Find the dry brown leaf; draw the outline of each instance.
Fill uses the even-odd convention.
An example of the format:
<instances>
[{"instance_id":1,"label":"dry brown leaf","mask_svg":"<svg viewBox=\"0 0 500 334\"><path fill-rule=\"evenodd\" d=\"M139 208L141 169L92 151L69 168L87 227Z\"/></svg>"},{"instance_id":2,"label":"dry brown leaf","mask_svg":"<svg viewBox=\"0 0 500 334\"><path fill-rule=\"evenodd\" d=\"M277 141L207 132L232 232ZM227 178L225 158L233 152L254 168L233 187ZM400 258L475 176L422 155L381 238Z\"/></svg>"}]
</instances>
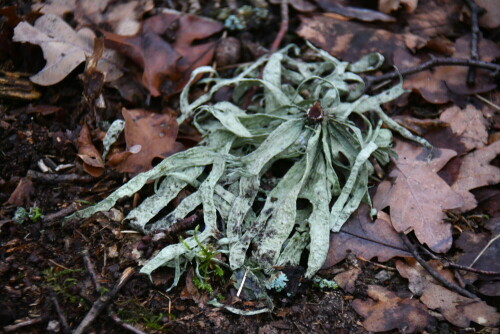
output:
<instances>
[{"instance_id":1,"label":"dry brown leaf","mask_svg":"<svg viewBox=\"0 0 500 334\"><path fill-rule=\"evenodd\" d=\"M434 324L435 320L428 312L426 307L417 300L406 298L400 298L394 293L380 286L374 285L368 285L367 295L373 298L365 301L358 299L353 301L352 306L356 312L366 319L361 323L366 330L376 332L391 331L389 330L397 329L405 333L412 333L416 331L422 331L426 328Z\"/></svg>"},{"instance_id":2,"label":"dry brown leaf","mask_svg":"<svg viewBox=\"0 0 500 334\"><path fill-rule=\"evenodd\" d=\"M410 265L397 260L396 267L401 275L409 280L409 287L412 292L420 296L420 300L428 307L432 309L437 310L451 323L460 327L469 327L472 321L484 326L494 326L498 324L500 320L500 315L493 306L488 306L485 302L464 297L443 287L436 282L421 265L415 262ZM429 264L441 274L445 278L452 283L454 280L452 271L443 269L441 263L432 259Z\"/></svg>"},{"instance_id":3,"label":"dry brown leaf","mask_svg":"<svg viewBox=\"0 0 500 334\"><path fill-rule=\"evenodd\" d=\"M442 221L445 216L442 210L460 208L463 204L463 198L450 188L437 174L451 158L455 156L456 152L451 150L434 148L432 152L434 158L428 162L429 150L422 147L397 140L395 150L398 155L395 165L389 176L393 181L384 181L378 188L374 198L374 206L380 210L390 206L390 213L392 224L397 231L407 233L413 230L420 242L425 243L434 251L444 253L448 251L452 244L451 225Z\"/></svg>"},{"instance_id":4,"label":"dry brown leaf","mask_svg":"<svg viewBox=\"0 0 500 334\"><path fill-rule=\"evenodd\" d=\"M357 279L357 278L361 272L361 269L357 268L353 268L353 269L348 270L339 274L335 275L334 280L343 290L349 293L354 293L355 289L355 283Z\"/></svg>"},{"instance_id":5,"label":"dry brown leaf","mask_svg":"<svg viewBox=\"0 0 500 334\"><path fill-rule=\"evenodd\" d=\"M288 3L296 10L300 12L312 12L312 11L316 10L316 6L311 2L306 0L289 0ZM281 4L282 0L270 0L270 3L275 4Z\"/></svg>"},{"instance_id":6,"label":"dry brown leaf","mask_svg":"<svg viewBox=\"0 0 500 334\"><path fill-rule=\"evenodd\" d=\"M493 29L500 27L500 8L499 4L497 0L475 0L475 3L480 7L486 10L486 13L485 13L479 17L479 25L484 28Z\"/></svg>"},{"instance_id":7,"label":"dry brown leaf","mask_svg":"<svg viewBox=\"0 0 500 334\"><path fill-rule=\"evenodd\" d=\"M406 251L406 247L392 226L388 215L383 212L378 212L378 218L372 223L369 214L370 209L366 204L362 204L359 209L355 212L343 226L339 232L330 234L330 245L326 260L322 268L328 268L340 262L350 253L351 253L369 260L377 256L379 262L384 262L396 256L405 257L411 257L410 253Z\"/></svg>"},{"instance_id":8,"label":"dry brown leaf","mask_svg":"<svg viewBox=\"0 0 500 334\"><path fill-rule=\"evenodd\" d=\"M152 96L167 95L179 92L188 81L191 71L197 67L209 64L212 59L215 47L215 42L198 43L201 40L207 38L222 30L224 26L220 23L209 19L169 10L145 20L141 29L136 35L126 36L105 32L106 45L124 54L144 69L142 82Z\"/></svg>"},{"instance_id":9,"label":"dry brown leaf","mask_svg":"<svg viewBox=\"0 0 500 334\"><path fill-rule=\"evenodd\" d=\"M418 6L414 12L410 13L406 16L410 32L417 35L429 38L440 36L453 36L456 32L456 25L459 23L458 20L460 12L464 4L462 2L454 0L420 0Z\"/></svg>"},{"instance_id":10,"label":"dry brown leaf","mask_svg":"<svg viewBox=\"0 0 500 334\"><path fill-rule=\"evenodd\" d=\"M491 76L491 72L477 69L475 85L471 87L466 84L466 79L468 71L468 67L462 66L439 66L431 70L419 72L406 77L403 83L405 89L409 89L418 92L426 100L432 103L439 104L445 103L453 99L453 95L469 95L477 93L487 92L493 90L496 86ZM495 43L487 39L481 38L479 44L479 52L481 60L486 61L491 61L500 56L500 47ZM403 49L399 49L394 52L394 64L401 70L418 65L423 62ZM456 40L455 47L454 58L465 59L470 59L470 36L466 35Z\"/></svg>"},{"instance_id":11,"label":"dry brown leaf","mask_svg":"<svg viewBox=\"0 0 500 334\"><path fill-rule=\"evenodd\" d=\"M19 182L15 189L10 196L8 200L5 204L8 205L16 206L16 207L29 205L30 200L30 196L34 189L32 181L28 178L24 176Z\"/></svg>"},{"instance_id":12,"label":"dry brown leaf","mask_svg":"<svg viewBox=\"0 0 500 334\"><path fill-rule=\"evenodd\" d=\"M92 140L88 126L86 124L83 125L78 138L77 142L78 152L78 156L82 159L83 163L83 167L85 171L89 174L94 177L98 177L103 174L104 170L104 163L102 159L99 151L97 150L92 142Z\"/></svg>"},{"instance_id":13,"label":"dry brown leaf","mask_svg":"<svg viewBox=\"0 0 500 334\"><path fill-rule=\"evenodd\" d=\"M389 14L394 11L396 11L401 7L403 7L405 12L410 13L414 12L417 7L418 3L418 0L379 0L378 9L380 11L384 13Z\"/></svg>"},{"instance_id":14,"label":"dry brown leaf","mask_svg":"<svg viewBox=\"0 0 500 334\"><path fill-rule=\"evenodd\" d=\"M184 148L182 144L176 142L176 138L178 130L178 126L175 118L169 114L158 114L142 109L138 109L130 110L123 108L122 112L125 122L125 138L127 146L127 152L122 153L124 160L115 167L117 171L135 174L146 171L152 168L152 162L154 158L160 158L162 159L182 150ZM138 148L135 154L130 154L134 150L131 148Z\"/></svg>"},{"instance_id":15,"label":"dry brown leaf","mask_svg":"<svg viewBox=\"0 0 500 334\"><path fill-rule=\"evenodd\" d=\"M471 210L477 206L477 202L474 196L469 190L488 185L494 185L500 182L500 168L489 164L490 162L500 154L500 141L496 141L488 146L477 150L468 154L463 158L456 181L452 184L452 189L464 198L465 204L461 209L462 213Z\"/></svg>"},{"instance_id":16,"label":"dry brown leaf","mask_svg":"<svg viewBox=\"0 0 500 334\"><path fill-rule=\"evenodd\" d=\"M440 120L449 124L454 134L458 135L468 151L478 148L484 147L488 140L487 123L483 116L482 112L473 106L473 105L468 104L465 109L461 109L457 106L453 106L444 110L440 116Z\"/></svg>"},{"instance_id":17,"label":"dry brown leaf","mask_svg":"<svg viewBox=\"0 0 500 334\"><path fill-rule=\"evenodd\" d=\"M352 62L356 61L368 53L374 52L378 52L382 53L388 62L392 63L393 53L398 49L405 49L405 36L402 34L397 34L381 29L375 29L368 27L364 24L347 21L343 21L324 15L316 15L311 17L299 16L301 23L297 31L298 35L310 41L315 45L320 47L334 56L347 61Z\"/></svg>"},{"instance_id":18,"label":"dry brown leaf","mask_svg":"<svg viewBox=\"0 0 500 334\"><path fill-rule=\"evenodd\" d=\"M355 7L349 6L347 1L342 1L320 0L316 0L316 3L326 12L332 12L330 13L326 13L326 15L331 17L345 20L347 18L352 19L356 19L361 21L370 22L376 21L387 22L395 22L396 20L394 17L372 9L360 7Z\"/></svg>"},{"instance_id":19,"label":"dry brown leaf","mask_svg":"<svg viewBox=\"0 0 500 334\"><path fill-rule=\"evenodd\" d=\"M61 81L88 57L92 55L95 35L91 29L84 28L76 32L65 21L59 17L51 14L45 14L38 19L33 26L26 22L19 23L14 30L14 35L13 40L17 42L26 42L39 45L42 49L45 58L47 62L44 68L38 73L30 77L31 81L44 86L53 85ZM105 74L105 81L111 81L117 79L122 75L120 68L122 61L118 54L114 51L110 50L105 50L102 58L98 64L97 69Z\"/></svg>"}]
</instances>

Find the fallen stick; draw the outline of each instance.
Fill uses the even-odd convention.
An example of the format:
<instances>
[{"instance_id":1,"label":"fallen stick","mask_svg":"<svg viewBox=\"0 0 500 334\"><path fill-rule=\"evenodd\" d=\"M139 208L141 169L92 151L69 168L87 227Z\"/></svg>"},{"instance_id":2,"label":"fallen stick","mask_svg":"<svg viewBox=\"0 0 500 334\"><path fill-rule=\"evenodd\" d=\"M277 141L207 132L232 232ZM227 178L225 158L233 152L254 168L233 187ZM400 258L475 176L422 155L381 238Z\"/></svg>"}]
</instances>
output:
<instances>
[{"instance_id":1,"label":"fallen stick","mask_svg":"<svg viewBox=\"0 0 500 334\"><path fill-rule=\"evenodd\" d=\"M87 249L85 249L81 252L83 259L84 263L87 270L90 275L95 287L95 288L98 293L100 289L100 285L98 281L96 272L95 271L94 266L90 258L89 253Z\"/></svg>"},{"instance_id":2,"label":"fallen stick","mask_svg":"<svg viewBox=\"0 0 500 334\"><path fill-rule=\"evenodd\" d=\"M78 326L72 334L82 334L92 323L103 310L108 306L111 301L117 294L120 290L129 280L133 275L136 271L131 267L127 267L117 283L111 291L98 298L94 303L92 307Z\"/></svg>"}]
</instances>

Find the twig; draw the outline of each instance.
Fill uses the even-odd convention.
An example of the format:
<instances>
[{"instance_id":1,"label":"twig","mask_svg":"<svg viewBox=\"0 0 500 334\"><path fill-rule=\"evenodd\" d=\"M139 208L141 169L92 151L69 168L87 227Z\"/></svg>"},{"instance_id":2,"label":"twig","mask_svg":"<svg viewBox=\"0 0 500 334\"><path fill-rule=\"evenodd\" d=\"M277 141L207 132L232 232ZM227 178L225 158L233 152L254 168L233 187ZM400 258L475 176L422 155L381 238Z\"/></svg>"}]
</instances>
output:
<instances>
[{"instance_id":1,"label":"twig","mask_svg":"<svg viewBox=\"0 0 500 334\"><path fill-rule=\"evenodd\" d=\"M96 318L107 306L111 301L117 294L122 287L126 284L133 275L135 271L132 267L127 267L117 283L110 292L106 293L95 301L92 307L86 315L85 317L72 334L82 334L92 323Z\"/></svg>"},{"instance_id":2,"label":"twig","mask_svg":"<svg viewBox=\"0 0 500 334\"><path fill-rule=\"evenodd\" d=\"M281 0L281 21L280 28L276 37L272 44L270 49L270 53L273 53L277 51L285 35L288 30L289 18L288 4L288 0Z\"/></svg>"},{"instance_id":3,"label":"twig","mask_svg":"<svg viewBox=\"0 0 500 334\"><path fill-rule=\"evenodd\" d=\"M241 284L237 292L236 297L239 297L244 286L247 276L249 269L248 267L247 267L244 273L244 276L243 276Z\"/></svg>"},{"instance_id":4,"label":"twig","mask_svg":"<svg viewBox=\"0 0 500 334\"><path fill-rule=\"evenodd\" d=\"M86 183L91 182L96 179L89 175L69 174L49 174L39 172L32 170L28 170L27 176L32 178L32 179L37 181L51 184L55 184L65 182L79 182Z\"/></svg>"},{"instance_id":5,"label":"twig","mask_svg":"<svg viewBox=\"0 0 500 334\"><path fill-rule=\"evenodd\" d=\"M60 321L62 328L64 333L70 333L70 328L69 328L67 320L62 310L55 294L53 291L50 291L50 299L53 304Z\"/></svg>"},{"instance_id":6,"label":"twig","mask_svg":"<svg viewBox=\"0 0 500 334\"><path fill-rule=\"evenodd\" d=\"M95 287L96 291L100 292L99 291L101 286L99 282L98 281L94 266L90 258L89 253L87 249L85 249L81 252L85 266L90 275Z\"/></svg>"},{"instance_id":7,"label":"twig","mask_svg":"<svg viewBox=\"0 0 500 334\"><path fill-rule=\"evenodd\" d=\"M490 101L484 97L476 93L474 96L486 104L495 109L498 111L500 111L500 106Z\"/></svg>"},{"instance_id":8,"label":"twig","mask_svg":"<svg viewBox=\"0 0 500 334\"><path fill-rule=\"evenodd\" d=\"M427 70L436 66L468 66L486 69L494 72L494 75L497 75L500 71L500 65L494 63L477 60L468 59L450 58L433 58L421 64L414 67L403 69L399 71L395 71L378 76L370 76L366 78L366 86L365 91L368 91L374 84L388 80L391 80L397 78L401 75L402 77L409 75L419 72Z\"/></svg>"},{"instance_id":9,"label":"twig","mask_svg":"<svg viewBox=\"0 0 500 334\"><path fill-rule=\"evenodd\" d=\"M124 322L115 314L111 312L110 312L109 316L116 324L125 329L133 333L138 334L147 334L131 325Z\"/></svg>"},{"instance_id":10,"label":"twig","mask_svg":"<svg viewBox=\"0 0 500 334\"><path fill-rule=\"evenodd\" d=\"M51 259L48 259L48 261L56 266L61 268L65 270L71 270L71 269L62 265Z\"/></svg>"},{"instance_id":11,"label":"twig","mask_svg":"<svg viewBox=\"0 0 500 334\"><path fill-rule=\"evenodd\" d=\"M500 239L500 234L498 234L487 243L475 258L470 265L472 267L482 255L483 255L487 248L489 248L493 242L495 242L499 237Z\"/></svg>"},{"instance_id":12,"label":"twig","mask_svg":"<svg viewBox=\"0 0 500 334\"><path fill-rule=\"evenodd\" d=\"M448 289L468 298L475 299L479 299L474 294L463 288L462 288L454 283L450 282L444 278L422 258L418 252L417 248L415 246L402 231L399 234L404 243L420 265L435 279Z\"/></svg>"},{"instance_id":13,"label":"twig","mask_svg":"<svg viewBox=\"0 0 500 334\"><path fill-rule=\"evenodd\" d=\"M471 38L470 51L472 60L479 60L478 47L478 41L480 37L480 32L478 24L478 17L484 13L484 9L480 7L472 0L464 0L467 5L470 9L471 13L471 31L472 35ZM475 67L470 67L468 71L467 80L466 82L469 86L473 86L475 83Z\"/></svg>"},{"instance_id":14,"label":"twig","mask_svg":"<svg viewBox=\"0 0 500 334\"><path fill-rule=\"evenodd\" d=\"M56 212L45 215L44 216L42 220L44 222L51 222L60 218L63 218L71 214L79 209L80 205L80 204L76 203L72 203L72 204Z\"/></svg>"},{"instance_id":15,"label":"twig","mask_svg":"<svg viewBox=\"0 0 500 334\"><path fill-rule=\"evenodd\" d=\"M20 322L16 324L10 325L3 327L3 331L6 333L13 332L25 327L33 325L38 324L48 319L45 317L36 317L38 318L29 319L25 321Z\"/></svg>"},{"instance_id":16,"label":"twig","mask_svg":"<svg viewBox=\"0 0 500 334\"><path fill-rule=\"evenodd\" d=\"M473 268L470 266L466 266L451 262L447 260L437 256L433 253L420 244L419 248L432 258L439 261L443 263L444 267L448 267L461 270L472 272L483 275L492 276L500 276L500 272L489 271Z\"/></svg>"}]
</instances>

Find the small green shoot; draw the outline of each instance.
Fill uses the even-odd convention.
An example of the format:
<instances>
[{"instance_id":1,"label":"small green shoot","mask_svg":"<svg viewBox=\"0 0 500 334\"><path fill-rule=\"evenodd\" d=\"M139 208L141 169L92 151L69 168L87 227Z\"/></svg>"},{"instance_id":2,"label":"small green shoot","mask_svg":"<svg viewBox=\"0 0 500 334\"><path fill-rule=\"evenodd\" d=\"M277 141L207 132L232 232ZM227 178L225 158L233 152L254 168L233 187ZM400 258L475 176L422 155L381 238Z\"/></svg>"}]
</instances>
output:
<instances>
[{"instance_id":1,"label":"small green shoot","mask_svg":"<svg viewBox=\"0 0 500 334\"><path fill-rule=\"evenodd\" d=\"M87 308L88 306L86 301L82 297L75 295L72 291L72 287L78 283L78 279L73 277L72 276L81 272L83 270L77 269L66 269L58 271L55 270L53 266L49 268L44 270L42 273L46 285L57 294L61 296L66 300L72 303L78 303L83 306Z\"/></svg>"},{"instance_id":2,"label":"small green shoot","mask_svg":"<svg viewBox=\"0 0 500 334\"><path fill-rule=\"evenodd\" d=\"M14 215L13 220L19 224L21 224L28 220L29 220L34 223L35 223L41 218L43 218L43 215L41 209L37 207L31 207L28 212L24 207L18 207Z\"/></svg>"}]
</instances>

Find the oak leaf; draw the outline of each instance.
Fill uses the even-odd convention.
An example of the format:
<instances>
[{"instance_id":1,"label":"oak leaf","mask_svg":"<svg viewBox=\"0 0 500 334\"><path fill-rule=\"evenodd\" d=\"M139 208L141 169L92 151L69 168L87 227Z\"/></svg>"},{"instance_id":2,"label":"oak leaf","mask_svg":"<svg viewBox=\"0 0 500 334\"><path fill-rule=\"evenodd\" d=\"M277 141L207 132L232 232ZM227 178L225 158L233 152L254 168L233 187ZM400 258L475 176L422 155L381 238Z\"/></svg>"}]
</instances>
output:
<instances>
[{"instance_id":1,"label":"oak leaf","mask_svg":"<svg viewBox=\"0 0 500 334\"><path fill-rule=\"evenodd\" d=\"M453 133L460 137L460 140L468 151L478 148L484 147L488 140L487 123L481 111L469 104L465 109L462 109L457 106L453 106L444 110L440 116L440 120L449 124Z\"/></svg>"},{"instance_id":2,"label":"oak leaf","mask_svg":"<svg viewBox=\"0 0 500 334\"><path fill-rule=\"evenodd\" d=\"M495 308L486 304L485 302L464 297L447 289L441 285L418 263L406 264L401 261L396 261L396 268L401 275L409 280L409 289L415 294L419 296L421 301L428 307L432 309L437 310L451 323L460 327L469 327L471 321L484 326L496 326L500 321L500 314L496 312ZM442 268L442 264L438 261L432 260L428 262L446 281L454 282L454 277L452 272Z\"/></svg>"},{"instance_id":3,"label":"oak leaf","mask_svg":"<svg viewBox=\"0 0 500 334\"><path fill-rule=\"evenodd\" d=\"M114 162L117 171L135 174L146 171L152 168L152 163L154 158L158 158L162 159L182 150L184 146L176 141L178 130L178 125L175 118L170 114L158 114L142 109L136 109L130 110L123 108L122 112L125 122L125 138L127 149L125 152L114 153L109 159ZM121 159L123 161L116 161Z\"/></svg>"},{"instance_id":4,"label":"oak leaf","mask_svg":"<svg viewBox=\"0 0 500 334\"><path fill-rule=\"evenodd\" d=\"M402 332L407 333L412 333L416 331L420 331L434 324L434 319L428 312L426 307L417 300L406 298L400 298L394 293L381 286L373 285L369 285L367 292L368 296L373 298L365 301L358 299L353 301L352 306L356 312L366 319L361 323L365 329L369 331L378 332L389 331L394 329L398 329Z\"/></svg>"},{"instance_id":5,"label":"oak leaf","mask_svg":"<svg viewBox=\"0 0 500 334\"><path fill-rule=\"evenodd\" d=\"M26 22L19 23L14 30L13 40L17 42L26 42L39 45L42 49L45 58L47 62L44 68L38 73L30 77L31 81L37 84L45 86L53 85L61 81L79 65L92 55L93 52L95 35L93 31L87 28L81 29L77 32L60 17L50 14L45 14L38 19L33 26ZM105 81L111 81L120 77L123 74L119 68L122 64L122 60L116 52L111 50L104 50L103 55L96 68L105 74Z\"/></svg>"},{"instance_id":6,"label":"oak leaf","mask_svg":"<svg viewBox=\"0 0 500 334\"><path fill-rule=\"evenodd\" d=\"M445 252L449 250L452 244L451 225L442 221L445 216L442 210L460 208L463 204L463 198L449 187L436 173L457 153L451 150L434 148L430 153L428 149L397 140L395 150L398 155L395 165L389 175L392 181L385 181L379 185L374 198L374 206L380 210L390 206L390 213L392 224L397 231L407 233L413 230L420 242L425 243L435 252ZM427 160L431 153L434 159Z\"/></svg>"},{"instance_id":7,"label":"oak leaf","mask_svg":"<svg viewBox=\"0 0 500 334\"><path fill-rule=\"evenodd\" d=\"M469 190L488 185L494 185L500 182L500 168L489 164L490 162L500 154L500 141L496 141L496 142L468 154L463 158L456 181L452 184L452 189L464 198L465 203L461 210L463 212L469 211L477 206L477 202L474 196Z\"/></svg>"},{"instance_id":8,"label":"oak leaf","mask_svg":"<svg viewBox=\"0 0 500 334\"><path fill-rule=\"evenodd\" d=\"M362 204L359 208L342 227L340 231L335 233L330 233L330 245L326 260L322 268L328 268L340 262L350 253L351 253L369 260L377 256L378 261L384 262L396 256L407 257L411 257L410 253L406 251L406 247L392 226L388 215L381 211L378 213L378 217L373 223L369 215L370 208L365 204Z\"/></svg>"},{"instance_id":9,"label":"oak leaf","mask_svg":"<svg viewBox=\"0 0 500 334\"><path fill-rule=\"evenodd\" d=\"M97 177L103 174L104 170L104 161L103 161L100 153L93 144L92 140L88 126L85 123L81 128L79 136L77 140L78 156L82 159L85 172L92 176Z\"/></svg>"},{"instance_id":10,"label":"oak leaf","mask_svg":"<svg viewBox=\"0 0 500 334\"><path fill-rule=\"evenodd\" d=\"M153 96L158 96L163 93L167 95L179 92L188 81L191 71L197 67L209 64L212 59L216 43L214 42L199 43L200 40L207 38L222 30L223 26L221 23L208 19L188 14L184 14L170 10L145 20L139 32L132 36L124 36L104 31L106 45L124 54L144 69L142 78L143 84Z\"/></svg>"}]
</instances>

